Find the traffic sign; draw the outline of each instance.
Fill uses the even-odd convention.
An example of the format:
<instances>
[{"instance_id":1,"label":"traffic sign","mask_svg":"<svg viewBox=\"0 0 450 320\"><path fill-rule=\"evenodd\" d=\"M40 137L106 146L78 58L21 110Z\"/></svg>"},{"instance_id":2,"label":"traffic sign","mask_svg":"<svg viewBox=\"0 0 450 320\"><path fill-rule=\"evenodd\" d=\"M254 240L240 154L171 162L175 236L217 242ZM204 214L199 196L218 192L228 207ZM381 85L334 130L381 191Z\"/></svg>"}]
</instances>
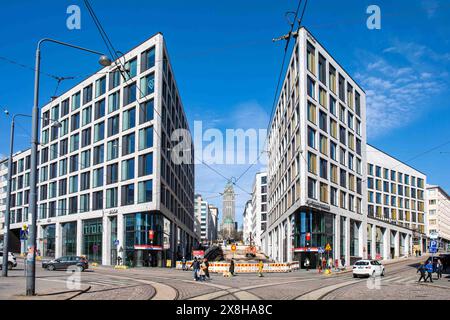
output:
<instances>
[{"instance_id":1,"label":"traffic sign","mask_svg":"<svg viewBox=\"0 0 450 320\"><path fill-rule=\"evenodd\" d=\"M28 231L27 229L23 229L21 230L20 231L20 240L27 240L28 238Z\"/></svg>"},{"instance_id":2,"label":"traffic sign","mask_svg":"<svg viewBox=\"0 0 450 320\"><path fill-rule=\"evenodd\" d=\"M331 251L332 249L330 244L328 242L325 248L325 251Z\"/></svg>"},{"instance_id":3,"label":"traffic sign","mask_svg":"<svg viewBox=\"0 0 450 320\"><path fill-rule=\"evenodd\" d=\"M119 241L117 238L114 242L114 245L117 246L118 246L120 242Z\"/></svg>"},{"instance_id":4,"label":"traffic sign","mask_svg":"<svg viewBox=\"0 0 450 320\"><path fill-rule=\"evenodd\" d=\"M318 249L318 253L323 254L325 251L323 247L319 247Z\"/></svg>"},{"instance_id":5,"label":"traffic sign","mask_svg":"<svg viewBox=\"0 0 450 320\"><path fill-rule=\"evenodd\" d=\"M432 253L436 253L438 248L438 242L435 240L431 240L430 243L429 248L429 252Z\"/></svg>"},{"instance_id":6,"label":"traffic sign","mask_svg":"<svg viewBox=\"0 0 450 320\"><path fill-rule=\"evenodd\" d=\"M231 247L231 251L234 252L235 252L237 248L235 244L234 243Z\"/></svg>"},{"instance_id":7,"label":"traffic sign","mask_svg":"<svg viewBox=\"0 0 450 320\"><path fill-rule=\"evenodd\" d=\"M435 240L439 238L439 234L436 232L430 232L430 236L429 234L430 239Z\"/></svg>"}]
</instances>

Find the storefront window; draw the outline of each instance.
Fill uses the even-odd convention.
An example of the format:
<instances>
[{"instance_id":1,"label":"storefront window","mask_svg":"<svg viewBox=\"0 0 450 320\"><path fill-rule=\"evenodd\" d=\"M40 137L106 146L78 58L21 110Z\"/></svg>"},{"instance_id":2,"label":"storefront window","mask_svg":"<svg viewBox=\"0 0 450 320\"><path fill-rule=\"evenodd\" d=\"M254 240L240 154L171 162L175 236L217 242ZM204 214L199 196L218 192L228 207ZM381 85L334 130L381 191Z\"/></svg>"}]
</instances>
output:
<instances>
[{"instance_id":1,"label":"storefront window","mask_svg":"<svg viewBox=\"0 0 450 320\"><path fill-rule=\"evenodd\" d=\"M371 224L367 224L367 247L368 259L372 259L372 250L371 252L372 244L372 228L373 228Z\"/></svg>"},{"instance_id":2,"label":"storefront window","mask_svg":"<svg viewBox=\"0 0 450 320\"><path fill-rule=\"evenodd\" d=\"M117 251L118 249L116 245L117 235L117 218L116 216L110 218L111 232L111 254L110 258L111 260L111 264L118 264L117 259Z\"/></svg>"},{"instance_id":3,"label":"storefront window","mask_svg":"<svg viewBox=\"0 0 450 320\"><path fill-rule=\"evenodd\" d=\"M346 253L346 218L341 216L340 219L340 255L344 257L345 257Z\"/></svg>"},{"instance_id":4,"label":"storefront window","mask_svg":"<svg viewBox=\"0 0 450 320\"><path fill-rule=\"evenodd\" d=\"M69 222L71 223L66 223L62 224L62 256L76 256L77 240L76 242L77 228L77 222Z\"/></svg>"},{"instance_id":5,"label":"storefront window","mask_svg":"<svg viewBox=\"0 0 450 320\"><path fill-rule=\"evenodd\" d=\"M54 258L55 256L55 234L56 228L55 224L50 224L52 225L47 225L42 227L43 229L43 256L46 257L50 257Z\"/></svg>"},{"instance_id":6,"label":"storefront window","mask_svg":"<svg viewBox=\"0 0 450 320\"><path fill-rule=\"evenodd\" d=\"M358 257L359 255L359 231L360 223L356 221L352 220L350 222L350 256L354 257Z\"/></svg>"},{"instance_id":7,"label":"storefront window","mask_svg":"<svg viewBox=\"0 0 450 320\"><path fill-rule=\"evenodd\" d=\"M383 257L383 235L384 231L382 228L378 227L376 227L376 259L382 259Z\"/></svg>"},{"instance_id":8,"label":"storefront window","mask_svg":"<svg viewBox=\"0 0 450 320\"><path fill-rule=\"evenodd\" d=\"M90 220L83 220L83 255L85 255L89 261L101 263L102 259L102 234L103 230L102 225L102 219L94 219Z\"/></svg>"}]
</instances>

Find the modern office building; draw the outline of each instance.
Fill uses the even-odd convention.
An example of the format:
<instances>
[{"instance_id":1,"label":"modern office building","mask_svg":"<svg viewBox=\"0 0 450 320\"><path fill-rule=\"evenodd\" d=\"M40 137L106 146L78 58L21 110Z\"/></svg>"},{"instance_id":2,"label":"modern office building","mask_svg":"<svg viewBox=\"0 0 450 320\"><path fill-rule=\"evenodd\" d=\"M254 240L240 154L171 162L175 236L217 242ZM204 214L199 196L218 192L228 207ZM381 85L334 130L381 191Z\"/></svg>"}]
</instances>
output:
<instances>
[{"instance_id":1,"label":"modern office building","mask_svg":"<svg viewBox=\"0 0 450 320\"><path fill-rule=\"evenodd\" d=\"M368 205L367 210L368 219L367 232L367 244L368 256L373 258L390 259L411 254L418 250L426 252L426 212L427 207L425 190L426 182L426 175L371 145L367 145L367 160L368 164L367 173Z\"/></svg>"},{"instance_id":2,"label":"modern office building","mask_svg":"<svg viewBox=\"0 0 450 320\"><path fill-rule=\"evenodd\" d=\"M205 244L208 242L209 238L208 239L209 231L209 206L208 202L204 201L201 195L196 194L194 204L194 216L195 220L194 225L194 229L197 236L200 241Z\"/></svg>"},{"instance_id":3,"label":"modern office building","mask_svg":"<svg viewBox=\"0 0 450 320\"><path fill-rule=\"evenodd\" d=\"M254 212L252 206L252 200L248 200L245 205L244 211L243 214L243 222L242 226L243 236L243 240L244 244L252 244L250 243L254 241L254 236L252 232L252 226L253 214Z\"/></svg>"},{"instance_id":4,"label":"modern office building","mask_svg":"<svg viewBox=\"0 0 450 320\"><path fill-rule=\"evenodd\" d=\"M209 205L208 208L209 215L208 224L208 239L211 241L216 241L218 237L218 221L219 211L217 207L213 205Z\"/></svg>"},{"instance_id":5,"label":"modern office building","mask_svg":"<svg viewBox=\"0 0 450 320\"><path fill-rule=\"evenodd\" d=\"M301 28L298 34L268 134L268 211L267 230L262 236L263 250L277 261L304 261L306 257L310 259L312 266L316 266L321 250L329 246L328 256L335 258L345 257L347 263L364 256L366 228L366 216L363 212L367 205L366 187L363 182L366 172L366 113L365 92L319 42L305 28Z\"/></svg>"},{"instance_id":6,"label":"modern office building","mask_svg":"<svg viewBox=\"0 0 450 320\"><path fill-rule=\"evenodd\" d=\"M262 233L266 230L267 226L267 172L260 172L255 175L255 179L253 183L252 192L252 209L251 232L253 236L254 245L256 245L259 249L261 246L261 237Z\"/></svg>"},{"instance_id":7,"label":"modern office building","mask_svg":"<svg viewBox=\"0 0 450 320\"><path fill-rule=\"evenodd\" d=\"M41 111L41 145L39 149L38 218L38 248L45 257L72 255L85 255L89 260L108 265L117 263L117 258L121 257L124 263L134 266L165 266L183 256L189 257L197 239L194 230L194 164L178 164L172 160L171 150L177 142L171 141L171 134L176 129L189 129L162 34L158 33L125 54L111 65L100 70L44 106ZM19 207L27 202L26 188L29 171L29 160L15 161L15 190L13 195L15 224L26 216L26 208ZM60 121L61 127L54 126L49 119Z\"/></svg>"},{"instance_id":8,"label":"modern office building","mask_svg":"<svg viewBox=\"0 0 450 320\"><path fill-rule=\"evenodd\" d=\"M231 182L228 182L225 187L223 194L222 227L222 234L224 238L228 238L232 236L237 230L235 226L235 195L233 186Z\"/></svg>"},{"instance_id":9,"label":"modern office building","mask_svg":"<svg viewBox=\"0 0 450 320\"><path fill-rule=\"evenodd\" d=\"M428 228L427 229L427 236L430 237L430 234L437 233L440 247L440 249L444 250L450 250L450 197L446 191L439 186L435 185L427 185L426 189L428 202L427 221Z\"/></svg>"},{"instance_id":10,"label":"modern office building","mask_svg":"<svg viewBox=\"0 0 450 320\"><path fill-rule=\"evenodd\" d=\"M17 152L13 155L11 188L10 207L10 226L9 251L17 253L24 253L26 250L26 242L20 240L20 232L24 227L28 228L29 218L28 211L30 183L30 161L31 149ZM7 174L8 170L7 166L8 160L5 160L4 163L7 168L3 167L2 174L4 178L2 191L2 195L4 199L3 203L5 204L6 198ZM3 209L3 217L2 221L4 221L4 213L5 209ZM2 208L6 208L4 204ZM3 227L1 232L4 232Z\"/></svg>"},{"instance_id":11,"label":"modern office building","mask_svg":"<svg viewBox=\"0 0 450 320\"><path fill-rule=\"evenodd\" d=\"M3 243L4 223L4 218L6 206L7 183L8 165L8 158L3 158L5 159L0 159L0 243ZM0 245L1 249L2 245Z\"/></svg>"}]
</instances>

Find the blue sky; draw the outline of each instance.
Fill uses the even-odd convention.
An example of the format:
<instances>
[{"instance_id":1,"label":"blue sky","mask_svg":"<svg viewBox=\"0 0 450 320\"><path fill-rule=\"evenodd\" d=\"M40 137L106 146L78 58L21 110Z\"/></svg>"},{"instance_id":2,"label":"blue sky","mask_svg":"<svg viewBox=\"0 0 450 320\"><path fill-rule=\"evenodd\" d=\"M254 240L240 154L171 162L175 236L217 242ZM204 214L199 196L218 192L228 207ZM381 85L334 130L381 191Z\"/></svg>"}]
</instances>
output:
<instances>
[{"instance_id":1,"label":"blue sky","mask_svg":"<svg viewBox=\"0 0 450 320\"><path fill-rule=\"evenodd\" d=\"M335 58L361 85L367 93L368 123L368 139L370 143L404 161L428 175L428 183L439 184L450 192L450 144L420 156L423 152L450 140L449 74L450 70L450 4L446 1L368 1L362 0L336 1L315 0L308 3L304 24ZM182 99L192 128L193 120L202 120L204 127L225 128L266 128L271 108L283 51L284 42L272 43L271 39L286 33L289 27L284 16L286 11L294 11L298 1L277 0L215 1L110 1L96 0L92 4L117 50L127 51L160 30L165 35L170 56ZM5 106L13 113L31 113L33 97L33 71L7 62L4 57L32 67L36 42L42 37L50 37L102 51L106 50L99 35L81 1L53 1L26 1L2 3L0 9L0 72L0 106ZM49 44L45 46L42 58L44 72L60 76L75 76L76 80L68 80L59 87L58 94L65 91L99 68L92 56ZM216 193L223 190L226 180L204 166L197 166L196 189L221 209L221 199ZM368 30L366 26L366 7L376 3L381 9L381 30ZM81 30L66 29L67 7L73 4L80 5L82 11ZM30 120L22 119L16 135L16 151L29 147ZM55 91L56 83L52 78L42 75L41 104L48 101ZM247 166L243 165L213 165L226 177L239 176ZM240 187L250 192L254 173L262 168L256 165L239 182ZM0 140L7 141L9 134L9 120L1 113L0 118ZM249 196L237 188L238 198L236 211L240 223L243 207ZM0 157L8 152L8 144L0 144Z\"/></svg>"}]
</instances>

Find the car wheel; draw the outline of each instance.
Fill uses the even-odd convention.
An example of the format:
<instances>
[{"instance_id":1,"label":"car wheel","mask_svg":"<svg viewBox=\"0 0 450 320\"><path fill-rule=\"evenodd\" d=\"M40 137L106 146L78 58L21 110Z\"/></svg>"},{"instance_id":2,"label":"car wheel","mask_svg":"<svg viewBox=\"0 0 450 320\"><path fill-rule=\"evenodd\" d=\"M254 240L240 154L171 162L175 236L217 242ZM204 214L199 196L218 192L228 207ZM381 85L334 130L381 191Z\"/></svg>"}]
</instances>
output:
<instances>
[{"instance_id":1,"label":"car wheel","mask_svg":"<svg viewBox=\"0 0 450 320\"><path fill-rule=\"evenodd\" d=\"M13 268L13 263L9 262L8 263L8 270L12 270Z\"/></svg>"},{"instance_id":2,"label":"car wheel","mask_svg":"<svg viewBox=\"0 0 450 320\"><path fill-rule=\"evenodd\" d=\"M55 270L55 266L53 265L48 265L47 268L48 271L54 271Z\"/></svg>"}]
</instances>

